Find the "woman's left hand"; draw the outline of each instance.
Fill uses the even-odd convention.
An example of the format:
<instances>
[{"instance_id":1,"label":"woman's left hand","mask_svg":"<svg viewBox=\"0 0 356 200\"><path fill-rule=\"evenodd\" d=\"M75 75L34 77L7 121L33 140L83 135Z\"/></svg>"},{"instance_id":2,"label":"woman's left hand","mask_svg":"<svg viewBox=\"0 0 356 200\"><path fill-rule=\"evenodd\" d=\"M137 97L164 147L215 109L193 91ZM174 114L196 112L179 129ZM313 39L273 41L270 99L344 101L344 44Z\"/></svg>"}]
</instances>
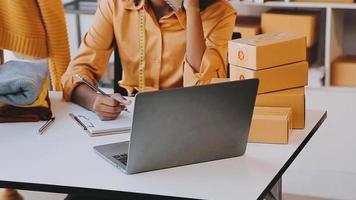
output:
<instances>
[{"instance_id":1,"label":"woman's left hand","mask_svg":"<svg viewBox=\"0 0 356 200\"><path fill-rule=\"evenodd\" d=\"M193 9L196 10L200 10L200 0L184 0L183 3L183 8L184 6L185 10L189 10Z\"/></svg>"}]
</instances>

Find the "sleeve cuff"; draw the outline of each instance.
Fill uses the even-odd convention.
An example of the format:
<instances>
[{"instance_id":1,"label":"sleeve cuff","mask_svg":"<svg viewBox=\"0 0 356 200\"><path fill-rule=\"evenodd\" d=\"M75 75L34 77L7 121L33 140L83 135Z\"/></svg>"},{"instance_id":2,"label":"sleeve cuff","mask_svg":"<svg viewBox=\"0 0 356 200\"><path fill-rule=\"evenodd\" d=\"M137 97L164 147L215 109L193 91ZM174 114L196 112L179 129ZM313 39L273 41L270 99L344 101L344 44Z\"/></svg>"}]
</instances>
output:
<instances>
[{"instance_id":1,"label":"sleeve cuff","mask_svg":"<svg viewBox=\"0 0 356 200\"><path fill-rule=\"evenodd\" d=\"M215 49L211 48L207 48L204 53L201 64L199 72L196 72L194 69L187 60L185 57L185 59L183 69L184 70L183 75L183 83L184 87L192 86L197 85L209 84L210 83L212 78L225 78L226 76L226 67L223 60L220 55Z\"/></svg>"},{"instance_id":2,"label":"sleeve cuff","mask_svg":"<svg viewBox=\"0 0 356 200\"><path fill-rule=\"evenodd\" d=\"M98 82L93 76L88 73L84 71L83 71L79 73L67 74L69 75L65 74L62 79L63 93L63 99L66 101L71 101L73 91L74 91L77 86L83 83L83 82L76 77L76 74L78 74L84 78L95 84L99 83Z\"/></svg>"}]
</instances>

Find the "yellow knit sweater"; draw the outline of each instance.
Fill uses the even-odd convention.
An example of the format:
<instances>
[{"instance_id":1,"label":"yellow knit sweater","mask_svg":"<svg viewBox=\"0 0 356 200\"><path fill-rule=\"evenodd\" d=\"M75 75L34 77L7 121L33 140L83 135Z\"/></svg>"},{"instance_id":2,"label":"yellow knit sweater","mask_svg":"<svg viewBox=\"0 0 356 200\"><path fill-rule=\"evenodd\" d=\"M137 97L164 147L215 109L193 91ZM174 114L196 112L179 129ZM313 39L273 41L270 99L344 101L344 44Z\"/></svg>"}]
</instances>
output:
<instances>
[{"instance_id":1,"label":"yellow knit sweater","mask_svg":"<svg viewBox=\"0 0 356 200\"><path fill-rule=\"evenodd\" d=\"M40 59L49 58L49 68L52 81L53 90L62 90L60 80L68 65L70 60L69 48L66 25L65 21L63 5L61 0L0 0L0 49L6 49L29 56Z\"/></svg>"}]
</instances>

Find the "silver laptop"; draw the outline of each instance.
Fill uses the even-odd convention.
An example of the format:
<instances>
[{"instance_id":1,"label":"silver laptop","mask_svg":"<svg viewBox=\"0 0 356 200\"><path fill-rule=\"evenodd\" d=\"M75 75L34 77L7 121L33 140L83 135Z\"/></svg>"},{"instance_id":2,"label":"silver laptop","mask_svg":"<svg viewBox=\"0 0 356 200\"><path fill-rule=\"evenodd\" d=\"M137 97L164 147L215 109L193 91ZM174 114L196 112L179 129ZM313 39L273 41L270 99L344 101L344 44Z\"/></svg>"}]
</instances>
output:
<instances>
[{"instance_id":1,"label":"silver laptop","mask_svg":"<svg viewBox=\"0 0 356 200\"><path fill-rule=\"evenodd\" d=\"M130 142L123 142L98 146L94 147L95 151L109 162L123 171L124 173L131 174L198 163L234 157L243 155L246 149L249 130L253 112L258 85L258 80L253 79L249 80L238 81L208 85L166 90L154 92L139 93L136 97L134 111L133 122Z\"/></svg>"}]
</instances>

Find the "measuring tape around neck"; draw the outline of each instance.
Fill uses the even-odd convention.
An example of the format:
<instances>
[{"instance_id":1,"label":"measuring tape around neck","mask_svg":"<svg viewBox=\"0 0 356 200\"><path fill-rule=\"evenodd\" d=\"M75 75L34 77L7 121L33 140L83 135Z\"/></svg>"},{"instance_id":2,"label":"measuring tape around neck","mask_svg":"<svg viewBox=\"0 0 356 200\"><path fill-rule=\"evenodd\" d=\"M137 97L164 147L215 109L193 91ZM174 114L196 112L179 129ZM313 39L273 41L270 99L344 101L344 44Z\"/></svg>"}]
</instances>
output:
<instances>
[{"instance_id":1,"label":"measuring tape around neck","mask_svg":"<svg viewBox=\"0 0 356 200\"><path fill-rule=\"evenodd\" d=\"M146 42L145 31L145 23L146 19L145 17L145 13L144 9L141 9L139 12L140 17L139 30L139 52L140 56L139 67L139 88L138 86L139 91L137 92L143 92L145 87L145 46Z\"/></svg>"}]
</instances>

